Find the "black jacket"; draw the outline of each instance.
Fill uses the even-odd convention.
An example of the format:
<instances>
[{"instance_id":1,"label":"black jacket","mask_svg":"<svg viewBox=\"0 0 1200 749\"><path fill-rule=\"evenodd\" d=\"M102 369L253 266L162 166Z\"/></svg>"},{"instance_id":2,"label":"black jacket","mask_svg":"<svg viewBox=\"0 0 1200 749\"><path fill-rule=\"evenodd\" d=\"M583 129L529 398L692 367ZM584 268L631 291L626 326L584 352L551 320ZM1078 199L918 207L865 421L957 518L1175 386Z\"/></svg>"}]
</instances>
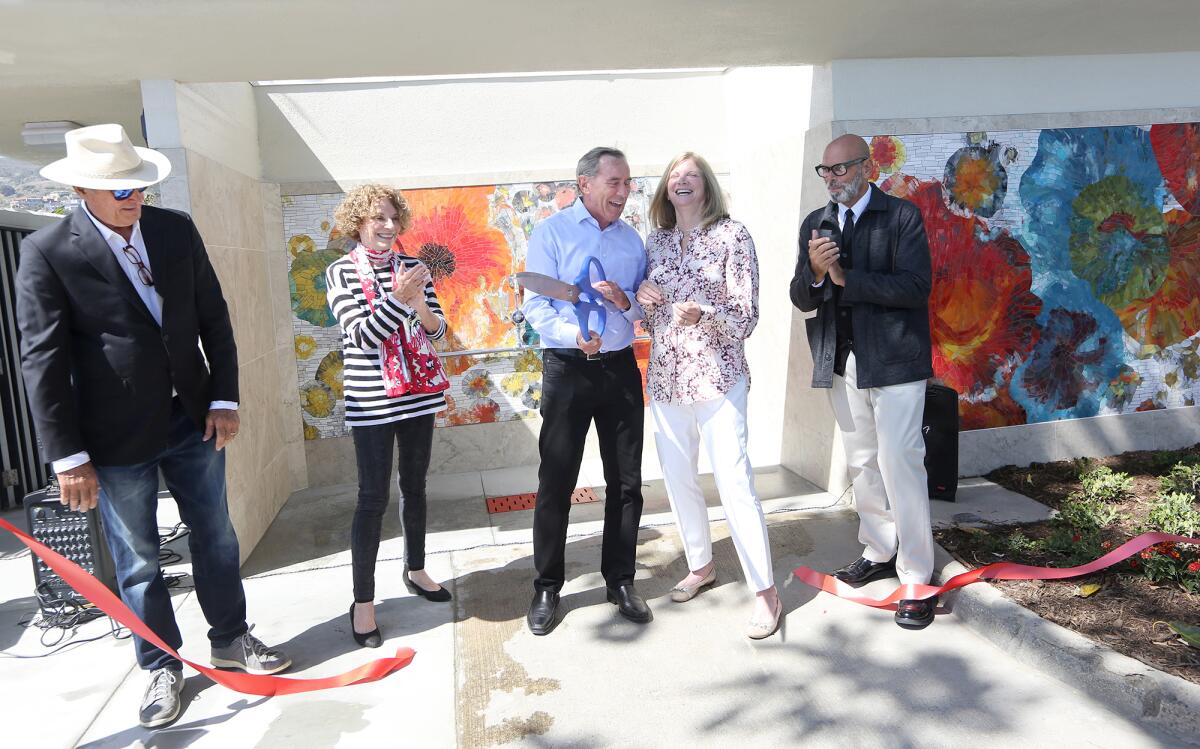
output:
<instances>
[{"instance_id":1,"label":"black jacket","mask_svg":"<svg viewBox=\"0 0 1200 749\"><path fill-rule=\"evenodd\" d=\"M189 216L178 212L145 207L139 222L155 284L162 299L162 328L156 323L101 235L81 207L62 221L31 234L22 243L17 278L17 315L21 338L22 368L32 412L46 460L59 459L86 450L98 465L127 465L150 460L166 448L173 387L190 417L202 428L211 400L238 401L238 369L236 347L227 307L201 238Z\"/></svg>"},{"instance_id":2,"label":"black jacket","mask_svg":"<svg viewBox=\"0 0 1200 749\"><path fill-rule=\"evenodd\" d=\"M840 304L850 305L858 387L862 389L906 383L933 377L927 300L931 289L931 259L920 211L913 203L884 193L872 184L869 202L864 215L855 222L851 269L846 270ZM814 275L808 258L808 242L814 229L829 228L838 234L837 203L830 202L826 207L810 213L802 223L799 238L800 252L790 290L791 301L802 311L818 311L815 317L804 321L814 362L812 387L831 387L836 346L834 286L827 277L820 287L813 288Z\"/></svg>"}]
</instances>

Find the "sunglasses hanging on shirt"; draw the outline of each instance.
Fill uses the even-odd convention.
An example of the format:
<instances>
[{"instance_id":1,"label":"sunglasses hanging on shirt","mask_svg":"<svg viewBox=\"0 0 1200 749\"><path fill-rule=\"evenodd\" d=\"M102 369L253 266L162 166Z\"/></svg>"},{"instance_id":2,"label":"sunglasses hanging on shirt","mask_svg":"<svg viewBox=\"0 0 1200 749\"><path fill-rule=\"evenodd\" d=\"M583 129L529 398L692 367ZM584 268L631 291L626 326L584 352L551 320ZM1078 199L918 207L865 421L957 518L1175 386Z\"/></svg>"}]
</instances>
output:
<instances>
[{"instance_id":1,"label":"sunglasses hanging on shirt","mask_svg":"<svg viewBox=\"0 0 1200 749\"><path fill-rule=\"evenodd\" d=\"M146 286L153 287L154 283L153 277L149 268L143 261L137 249L131 245L126 245L122 251L129 262L134 265L139 280Z\"/></svg>"}]
</instances>

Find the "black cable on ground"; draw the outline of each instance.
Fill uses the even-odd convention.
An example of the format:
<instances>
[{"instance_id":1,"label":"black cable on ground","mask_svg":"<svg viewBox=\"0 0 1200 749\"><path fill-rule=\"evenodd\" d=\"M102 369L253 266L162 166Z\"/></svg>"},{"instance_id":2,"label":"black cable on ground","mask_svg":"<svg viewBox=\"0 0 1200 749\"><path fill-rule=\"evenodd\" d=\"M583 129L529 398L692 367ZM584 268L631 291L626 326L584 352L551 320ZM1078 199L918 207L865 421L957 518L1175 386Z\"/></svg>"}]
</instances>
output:
<instances>
[{"instance_id":1,"label":"black cable on ground","mask_svg":"<svg viewBox=\"0 0 1200 749\"><path fill-rule=\"evenodd\" d=\"M18 622L18 626L33 627L41 630L39 641L43 647L52 648L49 652L29 655L10 653L0 651L0 657L23 659L41 658L55 654L73 645L80 645L112 637L119 640L131 637L130 631L109 617L109 631L98 636L82 639L74 639L79 627L107 615L93 604L74 595L64 598L54 596L47 583L42 582L35 591L40 611L28 619ZM165 548L166 544L188 535L189 529L182 521L169 528L159 527L159 566L178 563L183 560L182 555L174 550ZM163 573L164 584L169 588L187 588L183 581L189 576L185 573Z\"/></svg>"}]
</instances>

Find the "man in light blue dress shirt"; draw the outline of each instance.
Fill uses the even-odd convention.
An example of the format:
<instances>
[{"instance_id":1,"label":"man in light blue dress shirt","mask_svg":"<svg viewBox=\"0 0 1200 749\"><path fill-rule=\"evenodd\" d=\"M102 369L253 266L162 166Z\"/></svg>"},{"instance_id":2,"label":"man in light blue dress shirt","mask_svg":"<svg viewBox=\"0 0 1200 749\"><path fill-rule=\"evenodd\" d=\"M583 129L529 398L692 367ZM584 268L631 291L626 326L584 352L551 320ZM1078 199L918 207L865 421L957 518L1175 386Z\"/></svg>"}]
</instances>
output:
<instances>
[{"instance_id":1,"label":"man in light blue dress shirt","mask_svg":"<svg viewBox=\"0 0 1200 749\"><path fill-rule=\"evenodd\" d=\"M544 635L553 630L560 591L565 581L565 550L571 495L575 487L589 425L595 421L606 483L601 569L607 588L607 597L627 619L644 624L652 619L651 611L633 587L636 547L643 499L640 491L644 409L642 382L632 348L634 324L643 315L633 296L644 276L646 263L642 238L620 218L630 191L630 169L623 153L614 148L598 147L583 155L576 168L581 198L570 207L540 222L530 239L525 269L573 283L588 256L599 259L607 278L592 285L603 295L608 317L602 336L580 330L573 304L528 292L523 308L524 315L540 335L545 346L539 446L541 461L534 521L535 594L526 620L533 635Z\"/></svg>"}]
</instances>

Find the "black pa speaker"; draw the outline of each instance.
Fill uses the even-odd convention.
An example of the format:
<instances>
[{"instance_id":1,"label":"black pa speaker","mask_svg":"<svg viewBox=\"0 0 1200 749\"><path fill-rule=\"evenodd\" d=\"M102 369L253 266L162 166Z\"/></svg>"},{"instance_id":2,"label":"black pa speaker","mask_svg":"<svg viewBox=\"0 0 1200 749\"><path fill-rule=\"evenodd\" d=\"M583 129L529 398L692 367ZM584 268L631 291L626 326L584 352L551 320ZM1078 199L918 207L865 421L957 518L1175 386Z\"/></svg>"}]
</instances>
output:
<instances>
[{"instance_id":1,"label":"black pa speaker","mask_svg":"<svg viewBox=\"0 0 1200 749\"><path fill-rule=\"evenodd\" d=\"M928 384L926 391L922 428L925 444L925 464L928 480L928 492L931 499L954 501L957 487L958 469L958 442L959 430L958 393L953 389L944 385Z\"/></svg>"},{"instance_id":2,"label":"black pa speaker","mask_svg":"<svg viewBox=\"0 0 1200 749\"><path fill-rule=\"evenodd\" d=\"M114 593L118 593L114 564L102 532L100 514L97 508L85 513L72 510L58 501L60 496L57 485L52 482L51 487L25 495L23 502L30 534L37 540L81 567L105 584ZM33 558L36 596L42 604L58 601L82 604L84 600L34 553Z\"/></svg>"}]
</instances>

